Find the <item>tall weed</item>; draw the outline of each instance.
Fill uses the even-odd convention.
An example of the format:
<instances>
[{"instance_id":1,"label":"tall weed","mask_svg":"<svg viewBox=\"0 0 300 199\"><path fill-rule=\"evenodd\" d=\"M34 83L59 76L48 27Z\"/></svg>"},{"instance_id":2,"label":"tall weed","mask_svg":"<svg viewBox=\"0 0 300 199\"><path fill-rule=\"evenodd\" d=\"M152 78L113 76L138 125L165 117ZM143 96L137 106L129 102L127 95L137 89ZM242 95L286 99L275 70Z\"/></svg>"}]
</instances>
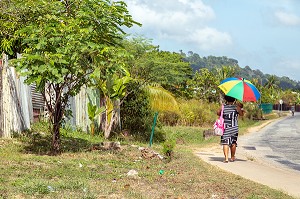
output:
<instances>
[{"instance_id":1,"label":"tall weed","mask_svg":"<svg viewBox=\"0 0 300 199\"><path fill-rule=\"evenodd\" d=\"M263 118L263 114L261 109L260 109L256 103L246 103L243 105L245 105L244 109L246 110L245 114L245 118L246 117L251 120L256 119L261 119Z\"/></svg>"},{"instance_id":2,"label":"tall weed","mask_svg":"<svg viewBox=\"0 0 300 199\"><path fill-rule=\"evenodd\" d=\"M180 112L178 113L166 112L161 113L160 116L160 120L164 125L173 126L206 126L212 125L217 116L216 112L219 107L217 104L204 102L204 101L197 100L191 99L193 100L181 100L179 103L180 108Z\"/></svg>"}]
</instances>

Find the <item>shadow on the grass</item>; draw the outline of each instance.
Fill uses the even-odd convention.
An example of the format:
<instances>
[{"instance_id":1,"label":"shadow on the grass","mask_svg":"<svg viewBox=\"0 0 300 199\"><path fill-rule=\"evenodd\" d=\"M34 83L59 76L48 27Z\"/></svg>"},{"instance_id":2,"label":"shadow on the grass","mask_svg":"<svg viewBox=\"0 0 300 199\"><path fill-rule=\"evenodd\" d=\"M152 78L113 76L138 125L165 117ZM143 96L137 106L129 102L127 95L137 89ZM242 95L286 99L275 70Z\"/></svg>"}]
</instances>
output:
<instances>
[{"instance_id":1,"label":"shadow on the grass","mask_svg":"<svg viewBox=\"0 0 300 199\"><path fill-rule=\"evenodd\" d=\"M30 134L32 135L26 135L26 139L23 138L19 140L24 143L24 147L22 148L22 152L25 153L35 154L40 155L51 155L51 153L52 135ZM79 152L86 151L90 149L93 143L89 141L81 138L77 138L66 136L61 136L61 143L60 145L61 149L61 153L70 152L74 153Z\"/></svg>"}]
</instances>

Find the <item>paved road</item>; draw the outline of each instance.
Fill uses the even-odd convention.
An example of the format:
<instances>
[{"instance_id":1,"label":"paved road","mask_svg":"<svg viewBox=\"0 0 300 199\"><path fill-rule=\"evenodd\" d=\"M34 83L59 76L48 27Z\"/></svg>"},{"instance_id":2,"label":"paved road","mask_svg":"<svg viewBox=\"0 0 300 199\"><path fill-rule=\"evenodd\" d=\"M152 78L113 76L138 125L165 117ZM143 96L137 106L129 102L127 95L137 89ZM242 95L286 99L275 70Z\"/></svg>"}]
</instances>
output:
<instances>
[{"instance_id":1,"label":"paved road","mask_svg":"<svg viewBox=\"0 0 300 199\"><path fill-rule=\"evenodd\" d=\"M259 132L250 133L249 135L241 136L239 140L239 146L246 150L250 154L260 157L260 159L275 165L289 169L295 170L300 172L300 113L295 113L295 116L289 116L283 119L273 123L260 130Z\"/></svg>"},{"instance_id":2,"label":"paved road","mask_svg":"<svg viewBox=\"0 0 300 199\"><path fill-rule=\"evenodd\" d=\"M239 136L236 156L237 158L235 162L223 163L224 157L221 146L217 144L207 148L201 148L194 153L207 163L208 163L216 166L224 170L243 177L282 191L290 195L300 199L300 191L299 187L300 183L300 131L300 113L296 113L294 117L290 116L273 121L268 122L258 127L254 127L247 135Z\"/></svg>"}]
</instances>

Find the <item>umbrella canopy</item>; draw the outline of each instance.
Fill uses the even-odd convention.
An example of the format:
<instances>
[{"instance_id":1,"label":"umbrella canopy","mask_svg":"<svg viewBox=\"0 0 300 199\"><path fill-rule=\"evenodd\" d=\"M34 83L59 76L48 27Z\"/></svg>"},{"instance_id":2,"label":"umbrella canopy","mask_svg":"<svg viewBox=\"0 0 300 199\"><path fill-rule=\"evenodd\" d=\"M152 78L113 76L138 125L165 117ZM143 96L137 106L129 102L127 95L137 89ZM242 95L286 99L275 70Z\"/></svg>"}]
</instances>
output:
<instances>
[{"instance_id":1,"label":"umbrella canopy","mask_svg":"<svg viewBox=\"0 0 300 199\"><path fill-rule=\"evenodd\" d=\"M249 101L256 101L260 98L260 94L257 88L249 81L243 78L229 77L231 78L224 79L218 87L223 91L225 95L230 96L244 102Z\"/></svg>"}]
</instances>

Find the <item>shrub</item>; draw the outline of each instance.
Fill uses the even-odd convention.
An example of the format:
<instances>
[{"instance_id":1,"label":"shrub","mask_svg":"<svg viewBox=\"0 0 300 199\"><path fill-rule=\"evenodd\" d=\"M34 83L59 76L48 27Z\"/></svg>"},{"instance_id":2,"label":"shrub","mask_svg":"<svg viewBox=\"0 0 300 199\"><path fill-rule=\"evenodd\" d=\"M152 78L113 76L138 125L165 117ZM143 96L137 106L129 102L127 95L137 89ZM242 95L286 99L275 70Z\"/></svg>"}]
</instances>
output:
<instances>
[{"instance_id":1,"label":"shrub","mask_svg":"<svg viewBox=\"0 0 300 199\"><path fill-rule=\"evenodd\" d=\"M163 143L162 144L163 149L162 147L163 154L167 157L167 159L171 160L170 159L172 158L174 150L176 143L176 141L174 140L167 140Z\"/></svg>"},{"instance_id":2,"label":"shrub","mask_svg":"<svg viewBox=\"0 0 300 199\"><path fill-rule=\"evenodd\" d=\"M208 126L212 125L217 117L216 112L220 106L214 103L209 103L193 99L191 100L181 100L179 103L180 112L179 113L169 112L164 112L160 114L160 120L164 125L169 126L174 126L178 125L183 126Z\"/></svg>"},{"instance_id":3,"label":"shrub","mask_svg":"<svg viewBox=\"0 0 300 199\"><path fill-rule=\"evenodd\" d=\"M150 106L149 95L136 83L132 83L127 86L128 91L134 91L128 95L124 101L121 107L121 115L122 129L126 129L129 133L131 135L137 139L143 141L148 141L150 137L153 121L154 115L154 111L151 110ZM161 128L161 125L158 119L155 129L155 135L154 139L158 141L162 141L166 138Z\"/></svg>"},{"instance_id":4,"label":"shrub","mask_svg":"<svg viewBox=\"0 0 300 199\"><path fill-rule=\"evenodd\" d=\"M260 109L256 103L246 103L244 107L245 111L245 117L251 120L254 119L261 119L263 118L262 114L262 110Z\"/></svg>"},{"instance_id":5,"label":"shrub","mask_svg":"<svg viewBox=\"0 0 300 199\"><path fill-rule=\"evenodd\" d=\"M179 125L190 126L203 126L213 124L213 123L216 118L216 111L218 108L215 104L207 103L202 101L196 100L191 100L187 101L182 101L180 104L180 112L181 112L179 121Z\"/></svg>"},{"instance_id":6,"label":"shrub","mask_svg":"<svg viewBox=\"0 0 300 199\"><path fill-rule=\"evenodd\" d=\"M161 113L160 114L159 119L164 125L169 126L173 126L177 125L179 120L180 120L180 115L177 113L176 113L169 111L165 111Z\"/></svg>"}]
</instances>

